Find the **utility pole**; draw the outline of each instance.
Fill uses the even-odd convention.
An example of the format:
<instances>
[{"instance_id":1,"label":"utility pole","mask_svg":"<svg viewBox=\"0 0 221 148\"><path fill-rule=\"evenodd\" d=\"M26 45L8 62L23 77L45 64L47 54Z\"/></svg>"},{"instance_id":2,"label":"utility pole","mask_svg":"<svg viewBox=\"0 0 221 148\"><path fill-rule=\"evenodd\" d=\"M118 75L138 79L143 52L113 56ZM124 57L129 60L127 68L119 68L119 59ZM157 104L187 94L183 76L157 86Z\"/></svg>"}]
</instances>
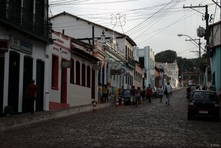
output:
<instances>
[{"instance_id":1,"label":"utility pole","mask_svg":"<svg viewBox=\"0 0 221 148\"><path fill-rule=\"evenodd\" d=\"M209 85L208 83L211 82L211 73L210 58L210 53L209 38L210 34L209 29L209 18L208 9L208 5L203 5L205 6L198 5L200 6L183 6L183 8L205 8L205 14L204 19L206 22L206 26L204 38L206 41L206 50L207 64L207 85Z\"/></svg>"},{"instance_id":2,"label":"utility pole","mask_svg":"<svg viewBox=\"0 0 221 148\"><path fill-rule=\"evenodd\" d=\"M198 39L192 39L192 38L188 40L187 39L184 41L194 41L196 44L195 40L198 40L198 45L199 49L198 54L199 52L199 57L197 61L198 65L199 63L198 74L199 78L198 79L198 83L201 84L201 76L202 78L200 69L201 61L200 63L201 59L201 45L200 38Z\"/></svg>"}]
</instances>

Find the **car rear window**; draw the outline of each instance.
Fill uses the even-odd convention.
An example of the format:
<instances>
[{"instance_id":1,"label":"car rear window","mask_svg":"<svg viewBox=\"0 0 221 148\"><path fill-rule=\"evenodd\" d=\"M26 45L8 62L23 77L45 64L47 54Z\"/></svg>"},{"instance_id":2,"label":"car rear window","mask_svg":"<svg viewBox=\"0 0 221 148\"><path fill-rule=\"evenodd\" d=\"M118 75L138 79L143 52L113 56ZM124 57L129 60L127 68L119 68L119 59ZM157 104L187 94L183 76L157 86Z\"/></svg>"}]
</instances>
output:
<instances>
[{"instance_id":1,"label":"car rear window","mask_svg":"<svg viewBox=\"0 0 221 148\"><path fill-rule=\"evenodd\" d=\"M128 89L129 90L124 90L124 95L130 95L130 90Z\"/></svg>"},{"instance_id":2,"label":"car rear window","mask_svg":"<svg viewBox=\"0 0 221 148\"><path fill-rule=\"evenodd\" d=\"M194 92L193 97L192 95L192 100L217 100L217 95L215 93L211 92Z\"/></svg>"},{"instance_id":3,"label":"car rear window","mask_svg":"<svg viewBox=\"0 0 221 148\"><path fill-rule=\"evenodd\" d=\"M193 92L196 88L196 86L190 86L190 91Z\"/></svg>"}]
</instances>

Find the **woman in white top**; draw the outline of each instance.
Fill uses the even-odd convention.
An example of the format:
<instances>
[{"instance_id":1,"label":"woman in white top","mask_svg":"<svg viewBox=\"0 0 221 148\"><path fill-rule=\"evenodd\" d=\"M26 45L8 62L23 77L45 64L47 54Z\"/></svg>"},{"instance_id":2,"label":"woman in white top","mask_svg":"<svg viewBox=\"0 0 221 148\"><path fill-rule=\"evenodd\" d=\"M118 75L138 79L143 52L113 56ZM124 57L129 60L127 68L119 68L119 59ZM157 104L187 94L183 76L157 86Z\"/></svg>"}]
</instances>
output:
<instances>
[{"instance_id":1,"label":"woman in white top","mask_svg":"<svg viewBox=\"0 0 221 148\"><path fill-rule=\"evenodd\" d=\"M165 93L166 97L166 104L169 105L170 105L170 97L172 93L172 86L171 88L169 81L165 87L164 92L166 92L168 93Z\"/></svg>"}]
</instances>

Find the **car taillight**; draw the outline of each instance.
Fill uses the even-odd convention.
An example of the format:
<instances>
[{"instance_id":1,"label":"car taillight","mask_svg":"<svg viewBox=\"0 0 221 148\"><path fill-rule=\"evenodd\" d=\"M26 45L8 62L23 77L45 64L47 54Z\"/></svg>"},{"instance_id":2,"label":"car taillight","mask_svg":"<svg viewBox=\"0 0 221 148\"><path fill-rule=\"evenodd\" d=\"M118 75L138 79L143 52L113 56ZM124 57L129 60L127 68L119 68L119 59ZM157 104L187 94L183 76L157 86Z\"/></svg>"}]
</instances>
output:
<instances>
[{"instance_id":1,"label":"car taillight","mask_svg":"<svg viewBox=\"0 0 221 148\"><path fill-rule=\"evenodd\" d=\"M220 105L219 104L215 104L215 108L219 109L220 107Z\"/></svg>"},{"instance_id":2,"label":"car taillight","mask_svg":"<svg viewBox=\"0 0 221 148\"><path fill-rule=\"evenodd\" d=\"M189 102L188 107L191 108L195 107L194 103L193 102Z\"/></svg>"}]
</instances>

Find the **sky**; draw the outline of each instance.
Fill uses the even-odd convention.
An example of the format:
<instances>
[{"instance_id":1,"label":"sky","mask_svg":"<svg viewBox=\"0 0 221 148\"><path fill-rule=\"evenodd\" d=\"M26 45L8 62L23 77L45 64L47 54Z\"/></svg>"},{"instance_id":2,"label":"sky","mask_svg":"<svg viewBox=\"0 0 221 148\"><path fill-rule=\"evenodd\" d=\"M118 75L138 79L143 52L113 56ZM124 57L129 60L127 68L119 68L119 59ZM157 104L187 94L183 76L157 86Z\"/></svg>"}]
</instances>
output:
<instances>
[{"instance_id":1,"label":"sky","mask_svg":"<svg viewBox=\"0 0 221 148\"><path fill-rule=\"evenodd\" d=\"M153 50L155 55L166 50L171 50L176 51L178 57L190 59L199 57L199 46L195 44L199 42L199 37L197 37L197 28L200 26L205 28L206 22L203 18L205 11L205 7L189 8L191 6L203 6L208 5L208 12L211 17L209 24L212 24L220 21L221 15L220 8L211 0L49 0L49 16L53 16L64 11L109 28L130 36L130 38L134 40L138 47L141 49L148 45ZM206 44L205 38L200 38L202 48L204 48ZM220 5L220 0L213 0L216 2ZM183 34L184 36L179 37L178 34ZM201 49L202 54L206 52ZM191 39L196 39L194 43Z\"/></svg>"}]
</instances>

